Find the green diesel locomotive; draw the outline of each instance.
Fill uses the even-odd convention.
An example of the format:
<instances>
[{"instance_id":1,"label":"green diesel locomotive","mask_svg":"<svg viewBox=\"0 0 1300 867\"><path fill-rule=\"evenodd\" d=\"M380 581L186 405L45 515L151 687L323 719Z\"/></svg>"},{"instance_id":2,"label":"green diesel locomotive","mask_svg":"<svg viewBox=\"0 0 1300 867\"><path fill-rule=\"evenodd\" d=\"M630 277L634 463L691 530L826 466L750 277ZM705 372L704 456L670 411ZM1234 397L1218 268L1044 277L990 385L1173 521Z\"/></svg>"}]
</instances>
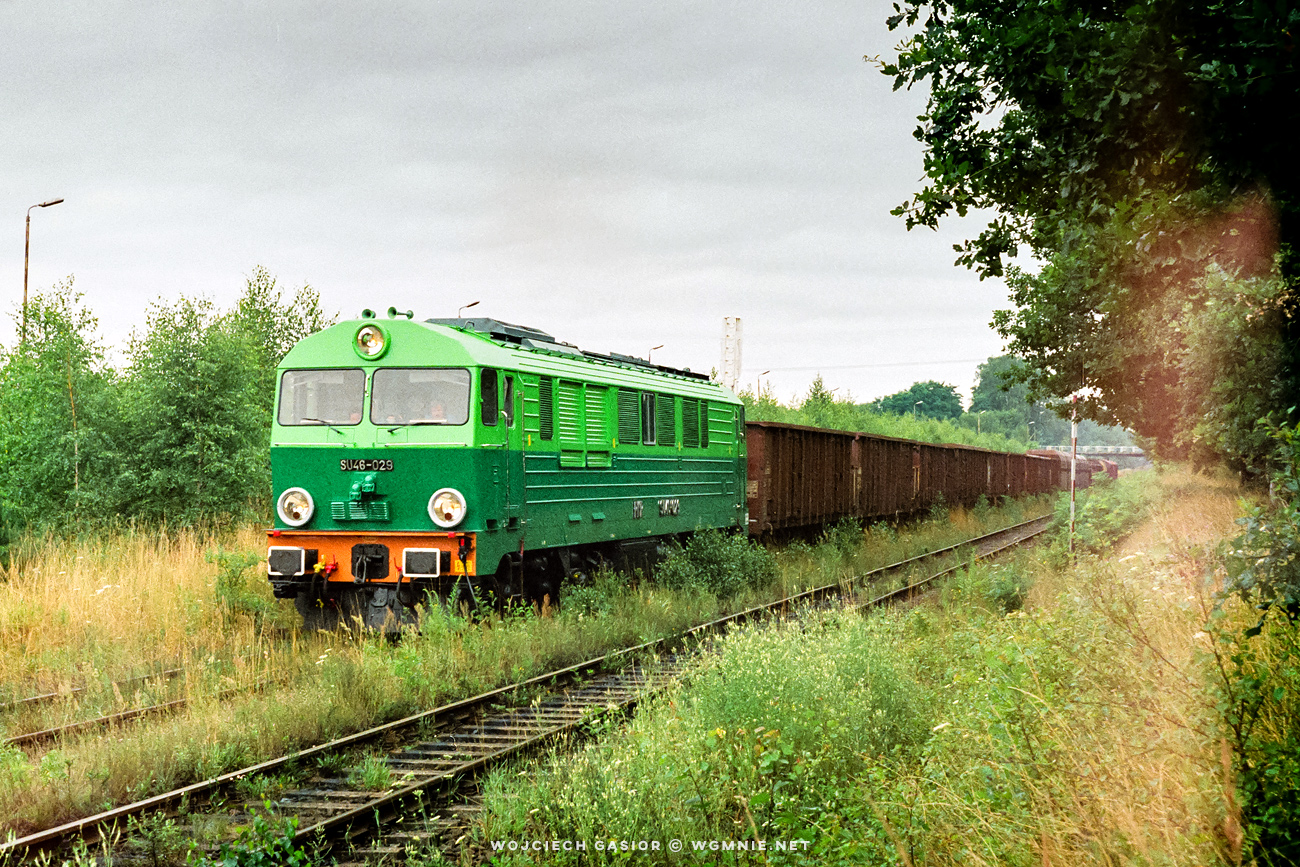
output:
<instances>
[{"instance_id":1,"label":"green diesel locomotive","mask_svg":"<svg viewBox=\"0 0 1300 867\"><path fill-rule=\"evenodd\" d=\"M276 596L294 599L309 628L330 628L341 619L381 629L415 619L414 606L431 597L472 606L490 594L497 599L557 600L562 582L604 561L634 566L652 555L665 538L703 528L747 528L743 405L732 392L701 375L626 356L585 352L537 330L486 319L415 319L391 309L385 321L364 310L361 319L338 324L299 341L281 363L270 454L277 523L269 532L268 573Z\"/></svg>"}]
</instances>

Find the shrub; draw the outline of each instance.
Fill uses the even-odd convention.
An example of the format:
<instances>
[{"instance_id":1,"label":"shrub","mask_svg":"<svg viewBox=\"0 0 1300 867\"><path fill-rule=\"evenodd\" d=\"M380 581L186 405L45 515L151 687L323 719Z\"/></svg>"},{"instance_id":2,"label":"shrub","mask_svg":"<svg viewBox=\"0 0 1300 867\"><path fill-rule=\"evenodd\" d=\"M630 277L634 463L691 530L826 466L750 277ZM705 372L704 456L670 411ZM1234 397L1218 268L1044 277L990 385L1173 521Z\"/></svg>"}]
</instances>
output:
<instances>
[{"instance_id":1,"label":"shrub","mask_svg":"<svg viewBox=\"0 0 1300 867\"><path fill-rule=\"evenodd\" d=\"M219 549L205 553L205 559L219 568L214 587L216 598L231 614L251 616L259 628L264 619L275 611L274 603L254 590L249 583L247 571L263 563L260 553L247 551L232 552ZM265 585L263 580L258 586Z\"/></svg>"},{"instance_id":2,"label":"shrub","mask_svg":"<svg viewBox=\"0 0 1300 867\"><path fill-rule=\"evenodd\" d=\"M1157 494L1146 473L1128 475L1115 482L1097 480L1093 486L1076 494L1076 506L1074 546L1076 553L1094 553L1106 549L1132 530L1147 513ZM1068 552L1069 496L1067 491L1058 497L1053 522L1055 541L1052 548L1053 557L1059 564L1064 562Z\"/></svg>"},{"instance_id":3,"label":"shrub","mask_svg":"<svg viewBox=\"0 0 1300 867\"><path fill-rule=\"evenodd\" d=\"M864 534L862 525L854 518L845 517L827 528L823 533L821 542L844 557L851 557L861 549L863 544Z\"/></svg>"},{"instance_id":4,"label":"shrub","mask_svg":"<svg viewBox=\"0 0 1300 867\"><path fill-rule=\"evenodd\" d=\"M267 815L255 814L250 826L242 831L235 841L223 844L215 858L202 862L203 867L300 867L307 867L312 863L307 851L293 843L293 837L299 823L295 817L274 821L271 802L264 802Z\"/></svg>"},{"instance_id":5,"label":"shrub","mask_svg":"<svg viewBox=\"0 0 1300 867\"><path fill-rule=\"evenodd\" d=\"M674 589L698 588L707 590L720 597L731 596L744 589L761 587L771 582L778 572L774 557L766 549L742 535L728 535L715 530L704 530L693 535L684 546L674 545L657 570L657 579L663 586Z\"/></svg>"},{"instance_id":6,"label":"shrub","mask_svg":"<svg viewBox=\"0 0 1300 867\"><path fill-rule=\"evenodd\" d=\"M1225 546L1221 553L1228 578L1214 620L1216 668L1221 673L1219 704L1226 733L1234 749L1247 829L1255 843L1255 854L1264 865L1300 864L1300 843L1295 829L1300 828L1300 636L1296 630L1300 611L1300 434L1296 428L1273 430L1283 464L1273 479L1273 491L1284 499L1251 509L1239 522L1245 531ZM1260 612L1257 623L1247 627L1227 615L1223 603L1235 596Z\"/></svg>"}]
</instances>

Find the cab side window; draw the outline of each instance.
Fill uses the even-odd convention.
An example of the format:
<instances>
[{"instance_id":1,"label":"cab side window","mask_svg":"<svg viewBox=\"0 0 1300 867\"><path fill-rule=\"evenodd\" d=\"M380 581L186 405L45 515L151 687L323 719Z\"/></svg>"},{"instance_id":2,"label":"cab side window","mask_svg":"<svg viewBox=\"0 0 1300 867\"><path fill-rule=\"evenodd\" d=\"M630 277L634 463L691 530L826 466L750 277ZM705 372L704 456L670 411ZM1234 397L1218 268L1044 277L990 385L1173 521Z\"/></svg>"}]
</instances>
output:
<instances>
[{"instance_id":1,"label":"cab side window","mask_svg":"<svg viewBox=\"0 0 1300 867\"><path fill-rule=\"evenodd\" d=\"M656 432L655 393L643 392L641 396L641 413L642 443L646 445L656 445Z\"/></svg>"},{"instance_id":2,"label":"cab side window","mask_svg":"<svg viewBox=\"0 0 1300 867\"><path fill-rule=\"evenodd\" d=\"M494 426L498 423L500 402L498 383L498 374L496 370L486 368L481 371L480 380L481 414L481 421L484 426Z\"/></svg>"}]
</instances>

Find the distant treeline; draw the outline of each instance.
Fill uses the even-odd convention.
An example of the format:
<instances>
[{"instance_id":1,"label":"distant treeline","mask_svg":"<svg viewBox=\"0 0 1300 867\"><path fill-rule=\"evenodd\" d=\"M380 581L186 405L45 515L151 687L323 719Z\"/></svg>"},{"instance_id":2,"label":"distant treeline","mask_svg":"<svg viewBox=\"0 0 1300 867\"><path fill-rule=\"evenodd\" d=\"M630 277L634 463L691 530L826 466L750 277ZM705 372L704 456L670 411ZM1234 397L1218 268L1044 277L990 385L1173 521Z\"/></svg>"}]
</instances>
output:
<instances>
[{"instance_id":1,"label":"distant treeline","mask_svg":"<svg viewBox=\"0 0 1300 867\"><path fill-rule=\"evenodd\" d=\"M876 434L928 442L965 444L1002 451L1020 452L1032 447L1069 443L1070 421L1043 405L1029 402L1024 384L1013 384L1007 376L1018 364L1012 356L999 356L980 365L970 410L963 410L961 398L954 386L932 381L914 383L909 389L866 403L856 403L851 396L837 397L818 376L805 396L782 405L769 388L740 392L748 420L781 422ZM1080 445L1132 445L1134 441L1128 431L1083 420L1078 428Z\"/></svg>"},{"instance_id":2,"label":"distant treeline","mask_svg":"<svg viewBox=\"0 0 1300 867\"><path fill-rule=\"evenodd\" d=\"M296 340L331 323L308 285L286 296L265 269L256 268L234 307L220 311L204 300L184 297L150 306L144 333L133 333L118 363L113 363L96 336L97 322L73 288L72 278L28 302L26 341L0 354L0 546L21 530L64 530L121 523L216 526L266 513L270 481L268 447L276 365Z\"/></svg>"}]
</instances>

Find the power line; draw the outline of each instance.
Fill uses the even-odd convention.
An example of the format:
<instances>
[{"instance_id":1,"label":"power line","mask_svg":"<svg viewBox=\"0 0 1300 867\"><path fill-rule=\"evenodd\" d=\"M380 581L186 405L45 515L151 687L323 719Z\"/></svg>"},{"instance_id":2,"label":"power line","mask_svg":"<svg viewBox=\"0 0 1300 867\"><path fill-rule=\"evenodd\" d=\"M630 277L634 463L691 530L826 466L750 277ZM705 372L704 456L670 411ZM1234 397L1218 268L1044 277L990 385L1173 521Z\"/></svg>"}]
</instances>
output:
<instances>
[{"instance_id":1,"label":"power line","mask_svg":"<svg viewBox=\"0 0 1300 867\"><path fill-rule=\"evenodd\" d=\"M976 363L987 362L987 358L964 359L933 361L892 362L850 365L823 365L815 366L764 368L771 372L798 372L896 367L946 365ZM757 366L745 369L754 370Z\"/></svg>"}]
</instances>

